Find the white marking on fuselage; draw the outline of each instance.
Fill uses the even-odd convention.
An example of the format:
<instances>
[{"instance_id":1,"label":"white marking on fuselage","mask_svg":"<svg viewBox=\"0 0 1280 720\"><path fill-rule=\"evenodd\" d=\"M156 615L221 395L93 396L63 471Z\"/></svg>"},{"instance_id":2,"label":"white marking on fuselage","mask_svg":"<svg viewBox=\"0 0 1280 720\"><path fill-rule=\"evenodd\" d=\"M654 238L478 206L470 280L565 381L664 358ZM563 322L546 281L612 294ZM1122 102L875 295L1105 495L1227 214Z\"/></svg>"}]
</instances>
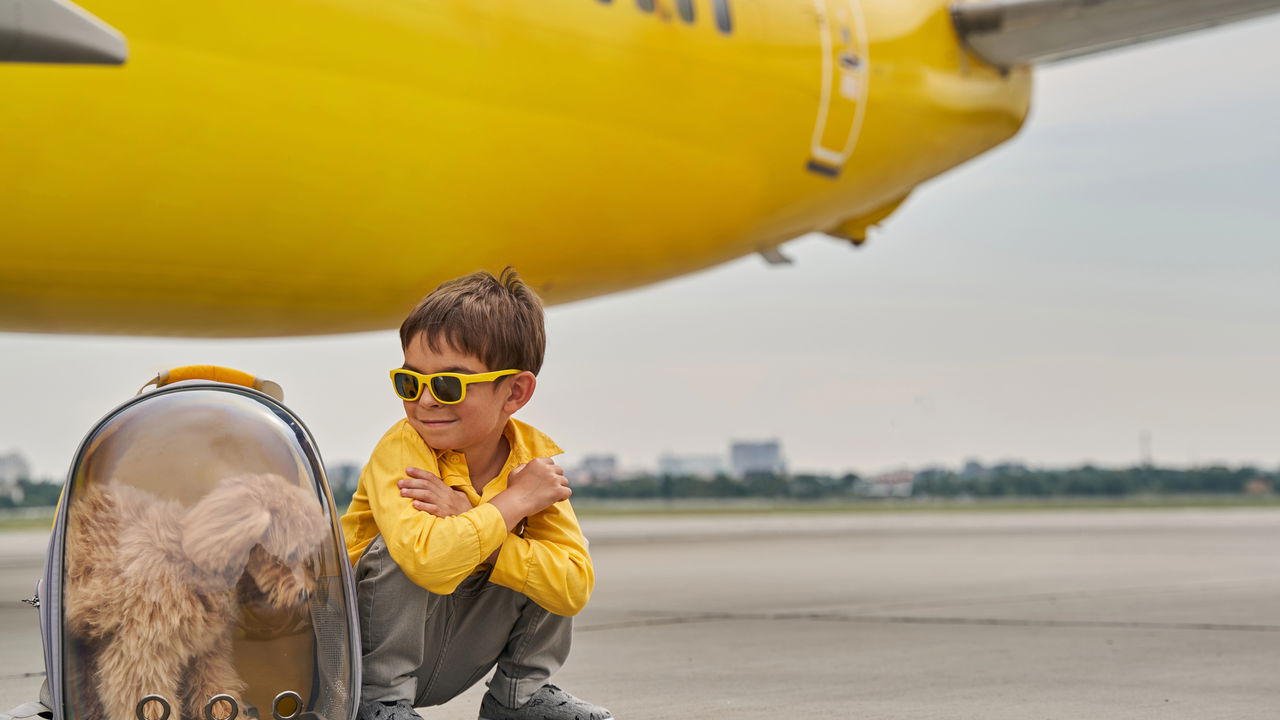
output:
<instances>
[{"instance_id":1,"label":"white marking on fuselage","mask_svg":"<svg viewBox=\"0 0 1280 720\"><path fill-rule=\"evenodd\" d=\"M822 59L821 95L810 151L813 158L839 169L847 162L854 152L863 122L869 86L869 54L865 21L859 0L831 0L840 18L833 18L828 9L828 0L813 0L819 19L819 30ZM841 72L840 92L843 100L855 102L854 118L841 148L830 148L823 145L833 98L833 75ZM835 28L841 25L852 30L852 37L847 38L842 52L853 52L854 67L845 67L837 64L832 40ZM846 46L852 41L852 49Z\"/></svg>"}]
</instances>

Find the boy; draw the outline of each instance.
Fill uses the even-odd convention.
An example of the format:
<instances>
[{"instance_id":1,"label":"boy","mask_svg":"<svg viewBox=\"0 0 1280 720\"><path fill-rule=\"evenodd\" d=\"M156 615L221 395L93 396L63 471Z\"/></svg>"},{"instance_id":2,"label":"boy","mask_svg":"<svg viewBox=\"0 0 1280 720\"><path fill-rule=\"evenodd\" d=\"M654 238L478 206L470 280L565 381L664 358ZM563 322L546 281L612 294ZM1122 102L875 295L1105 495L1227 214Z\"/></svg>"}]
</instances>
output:
<instances>
[{"instance_id":1,"label":"boy","mask_svg":"<svg viewBox=\"0 0 1280 720\"><path fill-rule=\"evenodd\" d=\"M567 499L572 495L562 470L548 457L562 452L545 434L510 417L532 398L545 347L542 305L536 296L509 267L499 278L482 271L440 285L409 314L400 330L405 365L391 374L406 415L378 442L341 524L356 577L363 649L363 682L358 720L419 720L413 707L440 705L472 686L497 665L480 708L481 720L605 720L611 713L543 682L564 663L570 648L572 617L586 605L595 577L584 536Z\"/></svg>"}]
</instances>

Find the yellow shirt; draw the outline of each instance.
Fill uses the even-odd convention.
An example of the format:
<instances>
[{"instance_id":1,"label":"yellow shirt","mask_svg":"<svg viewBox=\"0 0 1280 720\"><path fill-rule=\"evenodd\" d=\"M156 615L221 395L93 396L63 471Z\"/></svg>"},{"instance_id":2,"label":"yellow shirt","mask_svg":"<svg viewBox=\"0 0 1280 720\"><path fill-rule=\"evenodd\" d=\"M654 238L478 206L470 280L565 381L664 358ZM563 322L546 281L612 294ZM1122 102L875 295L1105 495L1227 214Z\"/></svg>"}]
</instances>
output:
<instances>
[{"instance_id":1,"label":"yellow shirt","mask_svg":"<svg viewBox=\"0 0 1280 720\"><path fill-rule=\"evenodd\" d=\"M352 502L340 521L353 567L371 541L381 533L392 558L412 581L433 593L449 594L501 546L489 581L522 593L552 613L572 617L585 607L594 585L594 574L585 537L568 501L559 502L528 518L521 535L508 533L501 512L488 501L506 488L511 470L536 458L553 456L563 452L549 437L529 425L510 418L504 432L511 448L508 459L497 476L486 484L482 495L476 492L470 480L465 458L461 453L431 449L406 420L400 420L381 438L362 472ZM411 499L402 497L397 484L411 465L434 473L446 484L465 493L474 509L453 517L441 518L413 508Z\"/></svg>"}]
</instances>

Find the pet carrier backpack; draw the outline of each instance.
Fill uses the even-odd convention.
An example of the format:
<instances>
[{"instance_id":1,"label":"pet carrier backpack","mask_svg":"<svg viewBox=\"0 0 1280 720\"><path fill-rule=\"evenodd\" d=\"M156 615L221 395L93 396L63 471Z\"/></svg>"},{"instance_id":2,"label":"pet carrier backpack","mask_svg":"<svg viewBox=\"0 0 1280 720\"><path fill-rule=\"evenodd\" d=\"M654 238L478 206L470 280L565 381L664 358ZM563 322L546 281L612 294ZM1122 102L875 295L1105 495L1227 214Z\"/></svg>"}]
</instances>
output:
<instances>
[{"instance_id":1,"label":"pet carrier backpack","mask_svg":"<svg viewBox=\"0 0 1280 720\"><path fill-rule=\"evenodd\" d=\"M195 365L162 374L148 384L157 386L116 408L90 430L74 457L57 511L39 600L48 689L43 698L56 720L267 720L354 720L360 687L360 654L353 578L319 452L309 431L283 403L279 387L229 369Z\"/></svg>"}]
</instances>

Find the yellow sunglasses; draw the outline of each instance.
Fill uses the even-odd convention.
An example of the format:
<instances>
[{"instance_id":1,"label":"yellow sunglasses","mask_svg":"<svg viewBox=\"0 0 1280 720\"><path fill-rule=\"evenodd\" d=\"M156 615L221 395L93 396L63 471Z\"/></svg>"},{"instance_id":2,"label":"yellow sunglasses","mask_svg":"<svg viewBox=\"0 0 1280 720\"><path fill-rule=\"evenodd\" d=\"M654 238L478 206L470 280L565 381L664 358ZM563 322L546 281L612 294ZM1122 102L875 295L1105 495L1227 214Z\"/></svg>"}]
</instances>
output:
<instances>
[{"instance_id":1,"label":"yellow sunglasses","mask_svg":"<svg viewBox=\"0 0 1280 720\"><path fill-rule=\"evenodd\" d=\"M396 395L403 400L409 402L416 401L421 397L424 387L428 389L432 397L441 404L456 404L465 400L467 384L493 381L504 376L518 374L520 370L512 369L475 374L464 374L448 372L428 374L423 374L404 369L395 369L390 371L390 375Z\"/></svg>"}]
</instances>

